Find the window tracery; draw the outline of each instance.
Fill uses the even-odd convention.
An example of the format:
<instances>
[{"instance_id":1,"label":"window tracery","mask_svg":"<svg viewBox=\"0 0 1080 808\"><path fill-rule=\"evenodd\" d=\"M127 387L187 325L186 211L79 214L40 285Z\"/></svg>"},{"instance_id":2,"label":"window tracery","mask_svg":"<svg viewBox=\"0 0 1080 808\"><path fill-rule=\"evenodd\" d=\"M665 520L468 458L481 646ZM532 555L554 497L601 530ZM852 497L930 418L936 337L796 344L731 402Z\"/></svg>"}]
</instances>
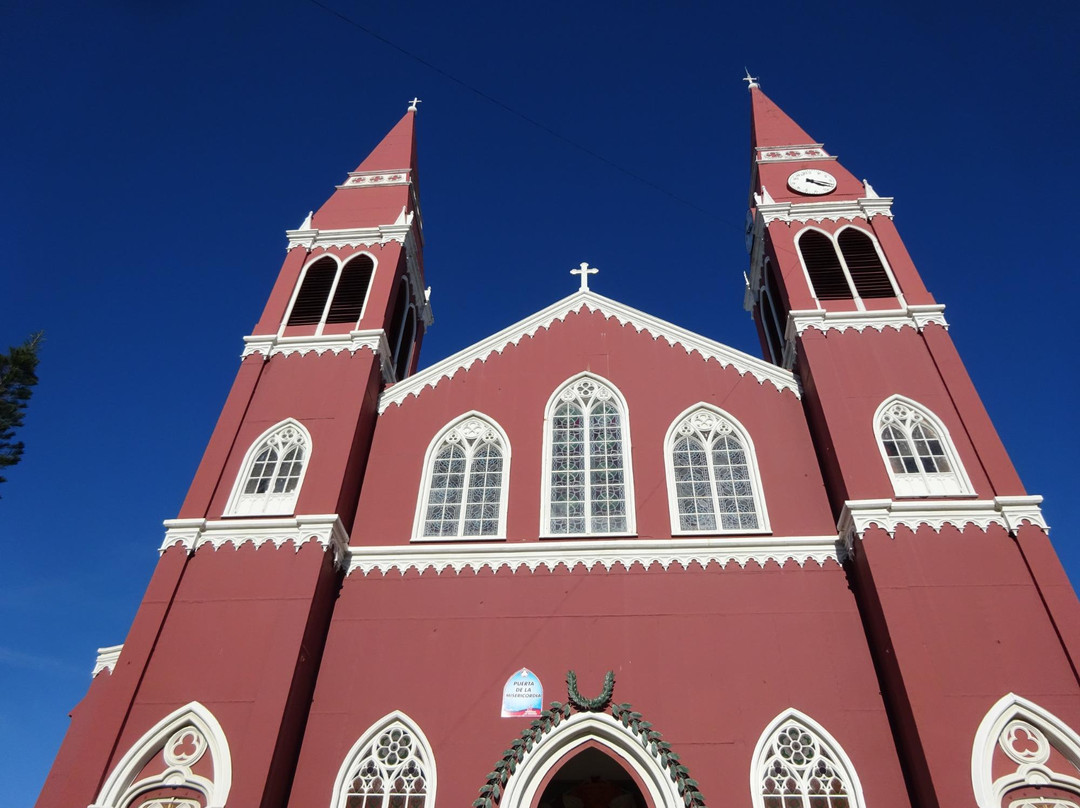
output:
<instances>
[{"instance_id":1,"label":"window tracery","mask_svg":"<svg viewBox=\"0 0 1080 808\"><path fill-rule=\"evenodd\" d=\"M831 737L795 710L773 722L759 742L755 757L754 798L755 808L862 808L861 788L847 757Z\"/></svg>"},{"instance_id":2,"label":"window tracery","mask_svg":"<svg viewBox=\"0 0 1080 808\"><path fill-rule=\"evenodd\" d=\"M435 770L429 746L421 734L397 713L367 732L352 749L339 775L335 790L334 808L425 808L434 802Z\"/></svg>"},{"instance_id":3,"label":"window tracery","mask_svg":"<svg viewBox=\"0 0 1080 808\"><path fill-rule=\"evenodd\" d=\"M226 511L226 515L247 515L292 513L300 490L310 449L310 436L300 423L289 418L255 442L245 458L237 483Z\"/></svg>"},{"instance_id":4,"label":"window tracery","mask_svg":"<svg viewBox=\"0 0 1080 808\"><path fill-rule=\"evenodd\" d=\"M545 506L546 525L549 535L578 535L624 533L633 530L630 474L625 437L627 433L625 406L617 392L606 383L593 376L581 376L567 384L553 397L548 409L547 472Z\"/></svg>"},{"instance_id":5,"label":"window tracery","mask_svg":"<svg viewBox=\"0 0 1080 808\"><path fill-rule=\"evenodd\" d=\"M943 496L970 493L970 487L946 429L930 412L905 399L894 397L879 408L876 420L877 437L897 496Z\"/></svg>"},{"instance_id":6,"label":"window tracery","mask_svg":"<svg viewBox=\"0 0 1080 808\"><path fill-rule=\"evenodd\" d=\"M505 485L508 469L508 444L500 429L486 419L473 415L458 421L438 437L429 451L426 466L426 484L421 488L422 524L417 532L417 538L451 538L496 537L505 535Z\"/></svg>"}]
</instances>

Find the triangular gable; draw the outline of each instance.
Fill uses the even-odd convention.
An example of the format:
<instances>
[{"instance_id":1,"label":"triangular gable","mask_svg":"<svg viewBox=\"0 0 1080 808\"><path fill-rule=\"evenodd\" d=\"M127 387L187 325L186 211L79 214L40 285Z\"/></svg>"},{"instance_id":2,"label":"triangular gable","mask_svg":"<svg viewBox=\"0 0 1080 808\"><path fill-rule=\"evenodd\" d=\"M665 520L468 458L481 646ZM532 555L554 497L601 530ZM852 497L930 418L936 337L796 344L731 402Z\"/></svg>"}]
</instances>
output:
<instances>
[{"instance_id":1,"label":"triangular gable","mask_svg":"<svg viewBox=\"0 0 1080 808\"><path fill-rule=\"evenodd\" d=\"M597 312L620 323L648 333L655 339L663 339L673 346L681 346L688 353L696 352L706 360L713 359L724 367L732 367L741 374L751 374L759 383L770 382L778 391L791 390L797 397L801 397L799 382L793 373L777 366L590 291L579 291L406 379L391 386L380 396L379 413L384 412L391 404L401 404L409 395L418 395L426 387L435 387L441 380L450 378L478 361L485 361L492 353L501 353L508 345L513 345L573 313L583 311Z\"/></svg>"}]
</instances>

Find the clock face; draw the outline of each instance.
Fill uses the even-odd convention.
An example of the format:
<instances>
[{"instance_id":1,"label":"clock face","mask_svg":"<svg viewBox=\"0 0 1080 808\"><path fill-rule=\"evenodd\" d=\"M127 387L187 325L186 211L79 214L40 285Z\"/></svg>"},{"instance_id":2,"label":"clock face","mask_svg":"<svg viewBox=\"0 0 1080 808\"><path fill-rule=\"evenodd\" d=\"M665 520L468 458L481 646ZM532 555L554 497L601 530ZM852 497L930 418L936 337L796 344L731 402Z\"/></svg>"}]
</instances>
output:
<instances>
[{"instance_id":1,"label":"clock face","mask_svg":"<svg viewBox=\"0 0 1080 808\"><path fill-rule=\"evenodd\" d=\"M814 195L822 195L830 193L836 188L837 179L826 171L815 169L804 169L795 172L788 177L788 185L791 189L801 194Z\"/></svg>"}]
</instances>

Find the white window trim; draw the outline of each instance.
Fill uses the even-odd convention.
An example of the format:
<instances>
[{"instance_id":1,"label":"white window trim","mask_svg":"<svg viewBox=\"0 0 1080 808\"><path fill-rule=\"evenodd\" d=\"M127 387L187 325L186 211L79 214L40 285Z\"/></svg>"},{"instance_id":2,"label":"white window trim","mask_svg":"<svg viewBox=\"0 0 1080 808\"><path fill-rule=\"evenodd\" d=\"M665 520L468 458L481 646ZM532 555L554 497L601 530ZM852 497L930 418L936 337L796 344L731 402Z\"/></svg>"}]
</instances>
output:
<instances>
[{"instance_id":1,"label":"white window trim","mask_svg":"<svg viewBox=\"0 0 1080 808\"><path fill-rule=\"evenodd\" d=\"M699 402L680 413L672 422L667 431L664 441L664 458L668 493L669 511L672 535L755 535L771 533L755 448L749 433L739 420L726 411L705 402ZM680 527L679 513L672 453L673 443L677 436L677 428L683 420L699 410L705 410L729 423L738 438L743 444L760 527L752 530L726 530L719 527L713 530L685 530ZM716 517L719 526L721 516L717 510ZM719 505L714 498L714 508Z\"/></svg>"},{"instance_id":2,"label":"white window trim","mask_svg":"<svg viewBox=\"0 0 1080 808\"><path fill-rule=\"evenodd\" d=\"M337 268L319 321L316 326L315 337L323 334L327 316L345 267L360 256L366 256L373 264L369 281L361 311L353 326L353 330L358 329L366 311L379 262L373 253L366 251L358 251L343 258L333 253L324 252L310 258L301 270L278 332L279 337L283 336L297 299L303 286L309 269L316 263L328 257L335 261Z\"/></svg>"},{"instance_id":3,"label":"white window trim","mask_svg":"<svg viewBox=\"0 0 1080 808\"><path fill-rule=\"evenodd\" d=\"M1052 785L1080 795L1080 779L1057 772L1038 762L1022 763L1014 771L994 780L992 770L993 757L1000 738L1009 723L1018 720L1030 724L1046 736L1046 740L1075 766L1080 767L1080 735L1058 717L1036 704L1013 693L1009 693L996 702L986 714L975 733L972 751L971 774L974 795L979 808L1001 808L1001 799L1009 790L1026 785Z\"/></svg>"},{"instance_id":4,"label":"white window trim","mask_svg":"<svg viewBox=\"0 0 1080 808\"><path fill-rule=\"evenodd\" d=\"M782 725L790 721L800 724L813 735L831 754L838 765L842 767L851 787L849 808L865 808L865 800L862 787L856 769L848 755L834 737L817 722L802 712L794 708L788 708L771 721L760 736L753 752L750 774L750 785L753 804L753 808L765 808L761 785L765 776L764 763L773 734L778 731Z\"/></svg>"},{"instance_id":5,"label":"white window trim","mask_svg":"<svg viewBox=\"0 0 1080 808\"><path fill-rule=\"evenodd\" d=\"M846 225L831 233L819 227L810 226L805 227L796 234L794 242L807 285L818 309L824 308L818 297L803 254L800 243L805 233L815 231L829 239L837 257L857 310L863 312L868 310L857 290L849 268L838 241L840 233L848 229L854 229L869 237L885 270L901 308L906 308L906 304L898 283L876 237L869 230L853 225Z\"/></svg>"},{"instance_id":6,"label":"white window trim","mask_svg":"<svg viewBox=\"0 0 1080 808\"><path fill-rule=\"evenodd\" d=\"M231 788L231 757L228 743L222 728L211 712L199 702L192 702L170 714L149 730L126 752L107 779L96 801L88 808L125 808L138 794L167 785L175 785L178 777L182 778L182 784L205 795L207 808L224 808ZM189 768L177 765L165 766L160 774L135 781L142 770L161 750L173 735L187 726L194 727L207 742L206 754L212 755L213 777L209 779L193 774Z\"/></svg>"},{"instance_id":7,"label":"white window trim","mask_svg":"<svg viewBox=\"0 0 1080 808\"><path fill-rule=\"evenodd\" d=\"M975 492L955 444L948 429L939 417L930 410L914 400L899 394L894 394L883 401L874 413L873 420L874 436L896 497L900 498L921 497L943 498L973 496ZM894 472L881 435L883 427L882 418L888 408L898 403L917 411L938 432L938 436L952 469L952 475L956 480L959 490L952 493L941 493L930 491L920 464L919 474L898 474ZM926 490L912 490L917 479Z\"/></svg>"},{"instance_id":8,"label":"white window trim","mask_svg":"<svg viewBox=\"0 0 1080 808\"><path fill-rule=\"evenodd\" d=\"M476 410L472 410L454 419L439 431L429 445L424 457L421 480L411 541L422 542L469 541L488 541L506 538L507 509L510 474L511 448L508 436L499 423L492 418ZM496 432L502 445L503 459L500 488L499 511L499 522L496 534L477 536L424 536L424 530L428 501L430 495L431 473L435 456L446 436L454 429L472 418L482 421ZM465 506L464 498L468 490L466 478L462 506Z\"/></svg>"},{"instance_id":9,"label":"white window trim","mask_svg":"<svg viewBox=\"0 0 1080 808\"><path fill-rule=\"evenodd\" d=\"M577 374L559 384L549 398L544 411L542 466L540 538L557 538L562 539L623 536L636 536L636 514L633 477L633 461L629 409L625 398L619 389L610 381L594 373L586 371ZM627 527L626 531L573 533L552 533L550 529L551 507L552 422L554 409L563 390L586 377L610 390L620 409L620 420L624 461L624 479ZM586 518L587 523L591 517L589 513Z\"/></svg>"},{"instance_id":10,"label":"white window trim","mask_svg":"<svg viewBox=\"0 0 1080 808\"><path fill-rule=\"evenodd\" d=\"M426 782L425 808L432 808L435 804L437 779L434 753L428 740L415 721L403 712L395 710L377 721L362 734L346 755L335 779L330 804L333 808L344 808L355 769L368 745L380 734L395 725L400 725L412 734L418 745L417 752L424 767Z\"/></svg>"},{"instance_id":11,"label":"white window trim","mask_svg":"<svg viewBox=\"0 0 1080 808\"><path fill-rule=\"evenodd\" d=\"M250 517L273 516L288 516L293 514L313 455L313 442L309 431L297 420L290 417L272 426L255 439L249 447L240 466L234 485L224 511L224 516L243 516ZM290 498L287 510L281 508L263 511L258 513L240 513L236 511L243 495L243 491L256 457L267 440L277 432L289 427L295 428L303 434L306 442L306 450L300 475L295 489ZM278 496L283 504L287 501L285 495Z\"/></svg>"},{"instance_id":12,"label":"white window trim","mask_svg":"<svg viewBox=\"0 0 1080 808\"><path fill-rule=\"evenodd\" d=\"M535 804L551 774L592 742L637 775L644 787L646 802L657 808L683 808L684 802L670 774L636 735L619 721L605 713L575 713L548 733L525 754L515 771L507 781L499 804L500 808L527 808Z\"/></svg>"}]
</instances>

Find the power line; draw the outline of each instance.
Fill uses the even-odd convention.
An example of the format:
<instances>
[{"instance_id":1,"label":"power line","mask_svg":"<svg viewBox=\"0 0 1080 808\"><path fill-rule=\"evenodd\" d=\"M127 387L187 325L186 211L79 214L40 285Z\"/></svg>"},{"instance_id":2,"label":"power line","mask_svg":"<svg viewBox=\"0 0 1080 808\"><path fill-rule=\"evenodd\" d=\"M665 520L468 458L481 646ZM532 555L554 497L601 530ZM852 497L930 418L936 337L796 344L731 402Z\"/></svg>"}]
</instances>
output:
<instances>
[{"instance_id":1,"label":"power line","mask_svg":"<svg viewBox=\"0 0 1080 808\"><path fill-rule=\"evenodd\" d=\"M390 47L488 102L517 117L551 136L599 161L625 175L714 220L718 218L716 214L706 210L660 185L607 158L586 146L571 139L539 121L520 111L430 62L335 9L317 0L309 0L313 5Z\"/></svg>"}]
</instances>

